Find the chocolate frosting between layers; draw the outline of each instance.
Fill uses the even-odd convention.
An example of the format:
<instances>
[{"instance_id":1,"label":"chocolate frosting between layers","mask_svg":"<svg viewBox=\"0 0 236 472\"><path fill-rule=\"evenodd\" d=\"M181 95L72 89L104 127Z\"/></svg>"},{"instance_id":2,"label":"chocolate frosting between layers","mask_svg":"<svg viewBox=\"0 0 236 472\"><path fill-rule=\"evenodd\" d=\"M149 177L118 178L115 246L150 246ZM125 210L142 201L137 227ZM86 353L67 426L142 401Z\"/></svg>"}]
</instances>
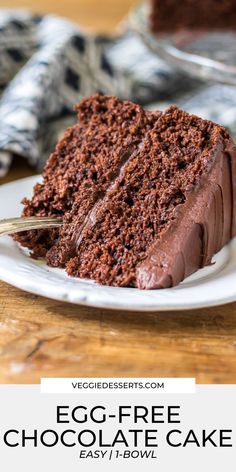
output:
<instances>
[{"instance_id":1,"label":"chocolate frosting between layers","mask_svg":"<svg viewBox=\"0 0 236 472\"><path fill-rule=\"evenodd\" d=\"M226 145L219 143L214 164L210 172L201 182L200 187L186 195L186 203L176 208L174 221L164 233L153 244L147 252L147 258L136 268L136 279L138 288L145 289L156 289L172 287L176 285L199 268L211 264L213 255L221 249L236 233L236 146L230 138Z\"/></svg>"}]
</instances>

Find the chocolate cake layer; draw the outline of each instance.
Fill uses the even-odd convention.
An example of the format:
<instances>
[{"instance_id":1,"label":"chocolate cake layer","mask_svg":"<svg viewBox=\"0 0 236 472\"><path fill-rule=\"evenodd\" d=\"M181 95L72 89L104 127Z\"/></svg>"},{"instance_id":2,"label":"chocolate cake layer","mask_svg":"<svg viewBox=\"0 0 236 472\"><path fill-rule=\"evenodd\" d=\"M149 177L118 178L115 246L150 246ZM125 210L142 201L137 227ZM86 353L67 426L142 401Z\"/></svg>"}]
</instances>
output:
<instances>
[{"instance_id":1,"label":"chocolate cake layer","mask_svg":"<svg viewBox=\"0 0 236 472\"><path fill-rule=\"evenodd\" d=\"M136 147L149 128L152 127L158 115L157 113L146 113L139 105L126 101L122 102L117 97L101 96L98 95L82 100L76 108L78 116L78 123L67 131L57 146L55 151L49 158L43 173L43 182L35 186L32 200L25 199L23 216L53 216L64 215L66 224L67 219L71 224L73 214L76 218L76 225L82 224L85 217L97 200L101 199L111 182L115 177L124 163L134 151ZM71 241L66 240L67 247L63 247L63 253L56 250L54 246L60 234L59 230L43 230L39 231L31 231L16 235L15 239L32 250L35 257L45 257L49 249L53 247L50 257L51 265L63 265L70 256L71 250ZM66 225L60 233L66 233ZM68 216L68 212L73 208L72 215Z\"/></svg>"},{"instance_id":2,"label":"chocolate cake layer","mask_svg":"<svg viewBox=\"0 0 236 472\"><path fill-rule=\"evenodd\" d=\"M45 252L48 264L57 267L65 267L69 275L92 279L102 284L117 286L128 286L148 289L172 287L199 268L211 263L213 255L236 234L236 149L226 130L213 123L188 114L175 107L169 108L166 112L150 113L135 105L110 97L95 96L85 100L77 107L79 122L73 129L72 136L77 138L72 141L70 129L50 158L45 170L43 184L36 187L32 201L25 201L24 213L37 214L41 209L42 199L44 215L60 211L64 216L64 224L59 234L51 232L49 241L36 231L16 236L17 240L34 250L36 256L41 254L41 246ZM49 183L53 197L47 201ZM53 180L61 175L61 185ZM37 238L40 237L40 251Z\"/></svg>"},{"instance_id":3,"label":"chocolate cake layer","mask_svg":"<svg viewBox=\"0 0 236 472\"><path fill-rule=\"evenodd\" d=\"M236 30L236 0L222 0L218 1L214 0L160 0L150 0L151 15L150 16L150 24L151 28L154 32L165 31L170 31L182 29L206 29L208 30L227 29Z\"/></svg>"}]
</instances>

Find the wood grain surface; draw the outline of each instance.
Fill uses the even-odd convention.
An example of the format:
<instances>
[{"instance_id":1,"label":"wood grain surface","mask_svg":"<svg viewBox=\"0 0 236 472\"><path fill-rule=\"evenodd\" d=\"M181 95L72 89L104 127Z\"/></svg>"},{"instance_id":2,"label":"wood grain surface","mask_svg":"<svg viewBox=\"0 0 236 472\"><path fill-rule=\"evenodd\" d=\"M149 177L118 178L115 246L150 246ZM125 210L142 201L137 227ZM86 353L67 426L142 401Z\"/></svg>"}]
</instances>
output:
<instances>
[{"instance_id":1,"label":"wood grain surface","mask_svg":"<svg viewBox=\"0 0 236 472\"><path fill-rule=\"evenodd\" d=\"M109 377L118 376L169 376L196 377L198 383L236 383L236 303L225 306L194 311L155 313L127 313L73 306L31 295L0 282L0 383L39 383L40 377L99 376ZM26 6L38 11L55 12L68 17L98 31L113 31L115 26L127 12L133 0L67 0L55 2L54 0L11 0L0 2L0 7ZM32 170L23 162L15 159L11 172L1 183L34 174Z\"/></svg>"}]
</instances>

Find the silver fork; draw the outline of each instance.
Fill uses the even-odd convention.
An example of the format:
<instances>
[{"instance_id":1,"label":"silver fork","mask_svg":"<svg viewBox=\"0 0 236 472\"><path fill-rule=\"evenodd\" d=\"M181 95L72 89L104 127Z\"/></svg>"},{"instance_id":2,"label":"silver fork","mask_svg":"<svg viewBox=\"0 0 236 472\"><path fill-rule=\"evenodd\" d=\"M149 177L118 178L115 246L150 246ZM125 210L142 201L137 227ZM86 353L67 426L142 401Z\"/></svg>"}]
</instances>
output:
<instances>
[{"instance_id":1,"label":"silver fork","mask_svg":"<svg viewBox=\"0 0 236 472\"><path fill-rule=\"evenodd\" d=\"M2 236L24 231L36 229L43 229L60 227L63 223L62 218L48 217L21 217L19 218L12 218L8 219L0 220L0 237Z\"/></svg>"}]
</instances>

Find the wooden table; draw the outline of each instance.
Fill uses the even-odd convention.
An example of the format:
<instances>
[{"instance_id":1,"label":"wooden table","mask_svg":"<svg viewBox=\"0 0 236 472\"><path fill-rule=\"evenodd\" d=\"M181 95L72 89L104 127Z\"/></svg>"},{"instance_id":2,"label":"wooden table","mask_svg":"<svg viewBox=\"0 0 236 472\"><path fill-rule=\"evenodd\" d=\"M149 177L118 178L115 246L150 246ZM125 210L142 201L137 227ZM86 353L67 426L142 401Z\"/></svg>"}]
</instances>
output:
<instances>
[{"instance_id":1,"label":"wooden table","mask_svg":"<svg viewBox=\"0 0 236 472\"><path fill-rule=\"evenodd\" d=\"M43 376L168 376L196 377L198 383L236 383L236 303L221 307L193 311L157 313L153 314L116 312L70 305L46 299L23 292L0 282L0 383L38 383ZM110 1L100 0L67 0L56 2L52 0L24 0L1 1L0 6L32 6L39 11L54 11L79 21L84 25L102 31L112 31L115 25L123 16L133 2L129 0ZM33 174L32 170L25 164L16 161L10 173L1 183Z\"/></svg>"}]
</instances>

